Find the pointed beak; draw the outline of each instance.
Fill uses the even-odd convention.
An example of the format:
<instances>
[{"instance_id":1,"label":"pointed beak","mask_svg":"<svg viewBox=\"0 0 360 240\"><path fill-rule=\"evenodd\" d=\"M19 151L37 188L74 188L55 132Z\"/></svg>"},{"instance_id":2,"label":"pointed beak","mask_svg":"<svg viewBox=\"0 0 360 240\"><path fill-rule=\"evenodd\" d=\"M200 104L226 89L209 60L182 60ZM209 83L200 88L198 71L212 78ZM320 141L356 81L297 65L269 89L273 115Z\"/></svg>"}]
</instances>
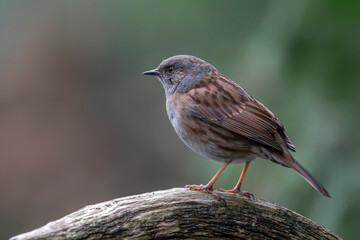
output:
<instances>
[{"instance_id":1,"label":"pointed beak","mask_svg":"<svg viewBox=\"0 0 360 240\"><path fill-rule=\"evenodd\" d=\"M148 75L159 76L160 74L160 72L156 69L148 71L142 73L142 75Z\"/></svg>"}]
</instances>

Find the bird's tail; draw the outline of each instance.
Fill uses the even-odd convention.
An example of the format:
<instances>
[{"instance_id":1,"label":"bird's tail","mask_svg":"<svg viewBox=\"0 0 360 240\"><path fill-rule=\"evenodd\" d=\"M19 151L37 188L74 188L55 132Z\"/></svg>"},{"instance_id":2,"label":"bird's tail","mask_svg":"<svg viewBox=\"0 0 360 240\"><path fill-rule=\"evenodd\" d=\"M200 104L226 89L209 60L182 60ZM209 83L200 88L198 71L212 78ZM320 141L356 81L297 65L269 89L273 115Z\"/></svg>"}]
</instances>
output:
<instances>
[{"instance_id":1,"label":"bird's tail","mask_svg":"<svg viewBox=\"0 0 360 240\"><path fill-rule=\"evenodd\" d=\"M288 161L286 162L289 167L293 169L297 172L309 183L320 193L325 196L331 198L331 197L327 190L320 184L318 180L317 180L302 166L294 159L291 157L294 160L292 161Z\"/></svg>"},{"instance_id":2,"label":"bird's tail","mask_svg":"<svg viewBox=\"0 0 360 240\"><path fill-rule=\"evenodd\" d=\"M286 167L289 167L293 169L311 185L320 193L326 197L331 198L330 194L328 192L307 170L294 159L287 149L283 145L282 147L283 151L281 152L272 152L272 154L269 154L269 152L264 152L270 157L269 159L282 165ZM283 142L284 140L280 138L280 135L275 135L277 141L279 142Z\"/></svg>"}]
</instances>

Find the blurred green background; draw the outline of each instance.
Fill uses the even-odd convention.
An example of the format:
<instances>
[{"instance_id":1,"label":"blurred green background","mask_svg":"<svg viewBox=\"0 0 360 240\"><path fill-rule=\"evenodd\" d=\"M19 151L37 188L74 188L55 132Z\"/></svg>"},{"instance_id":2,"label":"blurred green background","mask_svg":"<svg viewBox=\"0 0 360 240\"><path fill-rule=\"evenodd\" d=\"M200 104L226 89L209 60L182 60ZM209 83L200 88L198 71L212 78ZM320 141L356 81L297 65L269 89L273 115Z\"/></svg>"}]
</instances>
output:
<instances>
[{"instance_id":1,"label":"blurred green background","mask_svg":"<svg viewBox=\"0 0 360 240\"><path fill-rule=\"evenodd\" d=\"M346 239L359 237L358 231L360 211L359 112L359 1L227 1L0 1L0 193L0 238L3 239L32 229L59 218L86 205L134 194L193 184L207 183L222 164L201 157L192 152L178 139L166 115L164 90L156 79L142 76L143 71L155 68L163 59L179 54L191 54L210 62L224 74L238 83L276 114L287 128L287 133L297 148L294 157L306 167L331 193L332 199L324 198L292 170L261 159L254 161L249 168L243 187L258 197L280 204L316 221ZM215 188L232 188L238 180L242 165L231 165L216 183Z\"/></svg>"}]
</instances>

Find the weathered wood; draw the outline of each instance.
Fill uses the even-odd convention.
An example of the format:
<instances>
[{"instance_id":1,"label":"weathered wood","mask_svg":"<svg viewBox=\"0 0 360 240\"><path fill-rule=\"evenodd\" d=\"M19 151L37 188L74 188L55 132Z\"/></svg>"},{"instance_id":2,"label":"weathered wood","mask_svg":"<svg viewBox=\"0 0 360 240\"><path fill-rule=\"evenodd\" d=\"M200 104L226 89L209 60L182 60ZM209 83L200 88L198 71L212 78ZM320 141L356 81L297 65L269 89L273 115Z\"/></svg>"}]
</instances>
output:
<instances>
[{"instance_id":1,"label":"weathered wood","mask_svg":"<svg viewBox=\"0 0 360 240\"><path fill-rule=\"evenodd\" d=\"M166 239L303 239L342 239L333 233L309 219L281 206L258 199L253 200L236 194L220 193L226 203L214 199L211 194L180 188L154 192L121 198L98 204L87 206L73 213L30 232L13 237L12 240L35 239L139 239L151 239L155 238Z\"/></svg>"}]
</instances>

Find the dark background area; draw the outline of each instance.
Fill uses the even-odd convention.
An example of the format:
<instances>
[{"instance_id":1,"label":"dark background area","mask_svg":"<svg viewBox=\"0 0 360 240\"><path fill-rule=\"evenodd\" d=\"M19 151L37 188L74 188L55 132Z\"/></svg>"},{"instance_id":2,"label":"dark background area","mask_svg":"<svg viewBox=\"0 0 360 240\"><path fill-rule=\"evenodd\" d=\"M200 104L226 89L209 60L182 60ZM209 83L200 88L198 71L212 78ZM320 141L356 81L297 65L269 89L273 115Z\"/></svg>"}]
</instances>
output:
<instances>
[{"instance_id":1,"label":"dark background area","mask_svg":"<svg viewBox=\"0 0 360 240\"><path fill-rule=\"evenodd\" d=\"M301 163L326 187L334 198L328 199L320 195L294 171L261 159L254 161L249 169L242 188L258 197L280 204L316 221L346 239L354 239L358 233L360 209L359 114L359 1L231 1L128 1L0 1L0 238L3 239L38 227L87 205L129 195L193 184L207 183L222 164L201 157L192 152L178 139L166 115L164 91L157 79L141 76L143 71L155 68L163 59L179 54L191 54L210 62L224 74L239 84L276 114L287 128L287 133L297 148L294 157ZM238 179L243 165L231 165L222 175L214 188L232 188Z\"/></svg>"}]
</instances>

